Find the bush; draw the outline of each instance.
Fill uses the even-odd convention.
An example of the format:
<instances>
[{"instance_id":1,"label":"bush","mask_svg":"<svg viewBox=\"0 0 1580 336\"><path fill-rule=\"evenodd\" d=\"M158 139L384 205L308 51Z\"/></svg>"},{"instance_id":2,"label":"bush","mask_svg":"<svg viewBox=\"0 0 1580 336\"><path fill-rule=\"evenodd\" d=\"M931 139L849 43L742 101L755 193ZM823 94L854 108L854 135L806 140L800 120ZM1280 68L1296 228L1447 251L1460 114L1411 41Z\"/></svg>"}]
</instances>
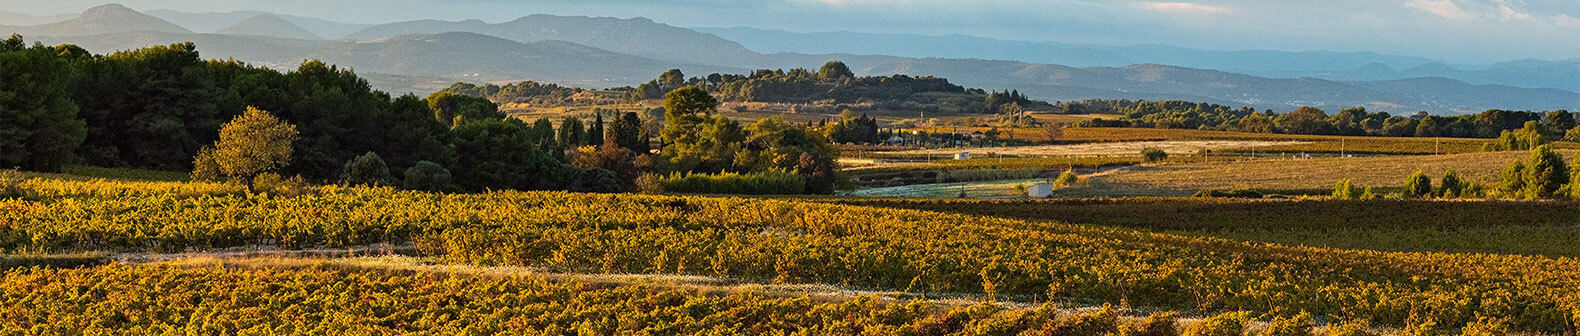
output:
<instances>
[{"instance_id":1,"label":"bush","mask_svg":"<svg viewBox=\"0 0 1580 336\"><path fill-rule=\"evenodd\" d=\"M1201 190L1194 194L1195 197L1219 197L1242 198L1264 198L1264 195L1258 192L1252 190L1240 189L1225 191L1206 189L1208 190Z\"/></svg>"},{"instance_id":2,"label":"bush","mask_svg":"<svg viewBox=\"0 0 1580 336\"><path fill-rule=\"evenodd\" d=\"M1176 336L1180 334L1177 328L1177 314L1173 312L1158 312L1150 315L1144 320L1127 326L1128 331L1122 335L1135 336Z\"/></svg>"},{"instance_id":3,"label":"bush","mask_svg":"<svg viewBox=\"0 0 1580 336\"><path fill-rule=\"evenodd\" d=\"M1079 182L1079 176L1072 171L1066 170L1060 174L1054 182L1054 186L1061 188L1072 186Z\"/></svg>"},{"instance_id":4,"label":"bush","mask_svg":"<svg viewBox=\"0 0 1580 336\"><path fill-rule=\"evenodd\" d=\"M619 177L615 172L605 169L597 167L585 169L573 169L566 190L573 192L602 193L619 193L625 191L624 185Z\"/></svg>"},{"instance_id":5,"label":"bush","mask_svg":"<svg viewBox=\"0 0 1580 336\"><path fill-rule=\"evenodd\" d=\"M1245 324L1249 320L1250 312L1230 312L1217 315L1204 319L1199 324L1188 327L1183 335L1190 336L1240 336L1244 334L1245 330Z\"/></svg>"},{"instance_id":6,"label":"bush","mask_svg":"<svg viewBox=\"0 0 1580 336\"><path fill-rule=\"evenodd\" d=\"M403 185L404 189L421 191L436 192L446 192L455 190L456 188L452 182L452 177L451 172L438 164L427 161L419 161L412 167L405 170L404 175L405 179Z\"/></svg>"},{"instance_id":7,"label":"bush","mask_svg":"<svg viewBox=\"0 0 1580 336\"><path fill-rule=\"evenodd\" d=\"M1454 198L1465 197L1464 192L1467 186L1466 182L1457 172L1452 169L1448 169L1442 178L1439 188L1438 196L1445 198Z\"/></svg>"},{"instance_id":8,"label":"bush","mask_svg":"<svg viewBox=\"0 0 1580 336\"><path fill-rule=\"evenodd\" d=\"M1332 198L1338 200L1347 200L1354 199L1354 188L1351 183L1350 179L1345 178L1338 181L1332 194Z\"/></svg>"},{"instance_id":9,"label":"bush","mask_svg":"<svg viewBox=\"0 0 1580 336\"><path fill-rule=\"evenodd\" d=\"M342 170L341 179L342 183L346 185L392 186L397 185L386 164L376 153L369 152L363 155L358 156L346 162Z\"/></svg>"},{"instance_id":10,"label":"bush","mask_svg":"<svg viewBox=\"0 0 1580 336\"><path fill-rule=\"evenodd\" d=\"M1142 157L1144 162L1156 162L1165 160L1168 158L1168 154L1164 151L1160 149L1154 148L1143 148L1141 152Z\"/></svg>"},{"instance_id":11,"label":"bush","mask_svg":"<svg viewBox=\"0 0 1580 336\"><path fill-rule=\"evenodd\" d=\"M1429 197L1432 193L1432 187L1431 178L1418 169L1417 171L1408 177L1405 182L1405 195L1411 197L1419 198L1424 197Z\"/></svg>"},{"instance_id":12,"label":"bush","mask_svg":"<svg viewBox=\"0 0 1580 336\"><path fill-rule=\"evenodd\" d=\"M1360 199L1365 200L1372 200L1380 198L1380 196L1374 192L1373 187L1368 186L1363 189L1363 193L1360 195Z\"/></svg>"},{"instance_id":13,"label":"bush","mask_svg":"<svg viewBox=\"0 0 1580 336\"><path fill-rule=\"evenodd\" d=\"M22 197L26 195L25 190L20 185L26 180L22 173L16 170L0 170L0 198L9 198Z\"/></svg>"},{"instance_id":14,"label":"bush","mask_svg":"<svg viewBox=\"0 0 1580 336\"><path fill-rule=\"evenodd\" d=\"M263 173L253 178L252 185L253 192L284 197L291 197L309 194L314 192L313 186L305 182L303 178L298 176L289 179L285 179L275 173Z\"/></svg>"},{"instance_id":15,"label":"bush","mask_svg":"<svg viewBox=\"0 0 1580 336\"><path fill-rule=\"evenodd\" d=\"M745 174L732 173L708 174L701 174L689 173L683 175L678 173L660 178L658 184L663 192L681 193L729 194L752 195L785 195L804 194L806 190L806 178L800 175L781 171L767 171Z\"/></svg>"},{"instance_id":16,"label":"bush","mask_svg":"<svg viewBox=\"0 0 1580 336\"><path fill-rule=\"evenodd\" d=\"M1312 335L1313 323L1312 316L1308 313L1302 312L1294 316L1274 318L1271 322L1268 327L1261 335L1266 336L1307 336Z\"/></svg>"}]
</instances>

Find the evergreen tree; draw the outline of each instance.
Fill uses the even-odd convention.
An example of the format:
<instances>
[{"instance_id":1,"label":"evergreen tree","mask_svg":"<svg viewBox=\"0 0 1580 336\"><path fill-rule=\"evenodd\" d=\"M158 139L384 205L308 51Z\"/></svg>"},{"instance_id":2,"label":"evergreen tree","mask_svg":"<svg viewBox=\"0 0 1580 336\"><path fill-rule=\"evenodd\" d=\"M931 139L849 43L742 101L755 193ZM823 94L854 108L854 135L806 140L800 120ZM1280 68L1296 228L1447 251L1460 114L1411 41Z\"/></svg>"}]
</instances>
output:
<instances>
[{"instance_id":1,"label":"evergreen tree","mask_svg":"<svg viewBox=\"0 0 1580 336\"><path fill-rule=\"evenodd\" d=\"M1551 150L1548 145L1541 145L1531 151L1529 161L1524 170L1524 189L1522 196L1526 199L1541 199L1552 198L1555 192L1571 178L1569 168L1561 156Z\"/></svg>"},{"instance_id":2,"label":"evergreen tree","mask_svg":"<svg viewBox=\"0 0 1580 336\"><path fill-rule=\"evenodd\" d=\"M1464 196L1467 185L1467 181L1462 178L1456 171L1451 168L1444 173L1440 183L1438 195L1444 198L1456 198Z\"/></svg>"},{"instance_id":3,"label":"evergreen tree","mask_svg":"<svg viewBox=\"0 0 1580 336\"><path fill-rule=\"evenodd\" d=\"M1406 196L1415 197L1429 197L1433 192L1431 178L1422 171L1418 170L1408 177L1405 182L1405 190Z\"/></svg>"},{"instance_id":4,"label":"evergreen tree","mask_svg":"<svg viewBox=\"0 0 1580 336\"><path fill-rule=\"evenodd\" d=\"M377 153L370 152L348 161L342 170L341 183L346 185L393 186L397 184L387 165Z\"/></svg>"},{"instance_id":5,"label":"evergreen tree","mask_svg":"<svg viewBox=\"0 0 1580 336\"><path fill-rule=\"evenodd\" d=\"M557 143L561 145L566 149L571 149L587 143L587 132L583 122L579 118L573 117L568 117L563 119L559 128Z\"/></svg>"},{"instance_id":6,"label":"evergreen tree","mask_svg":"<svg viewBox=\"0 0 1580 336\"><path fill-rule=\"evenodd\" d=\"M1354 198L1355 190L1351 183L1350 179L1345 178L1338 181L1332 194L1332 198L1338 200L1349 200Z\"/></svg>"},{"instance_id":7,"label":"evergreen tree","mask_svg":"<svg viewBox=\"0 0 1580 336\"><path fill-rule=\"evenodd\" d=\"M28 170L54 172L59 170L62 165L71 161L78 146L82 144L86 133L84 122L77 119L79 109L70 96L69 86L75 74L67 62L56 57L52 50L41 46L27 47L19 35L13 35L8 39L0 42L0 168L7 169L17 167Z\"/></svg>"},{"instance_id":8,"label":"evergreen tree","mask_svg":"<svg viewBox=\"0 0 1580 336\"><path fill-rule=\"evenodd\" d=\"M589 126L586 138L586 145L599 145L604 143L605 135L605 123L603 117L603 111L599 110L595 110L595 119L592 125Z\"/></svg>"},{"instance_id":9,"label":"evergreen tree","mask_svg":"<svg viewBox=\"0 0 1580 336\"><path fill-rule=\"evenodd\" d=\"M451 172L440 165L436 163L427 161L419 161L413 167L406 170L403 175L405 178L403 185L404 189L421 191L436 192L446 192L454 189Z\"/></svg>"}]
</instances>

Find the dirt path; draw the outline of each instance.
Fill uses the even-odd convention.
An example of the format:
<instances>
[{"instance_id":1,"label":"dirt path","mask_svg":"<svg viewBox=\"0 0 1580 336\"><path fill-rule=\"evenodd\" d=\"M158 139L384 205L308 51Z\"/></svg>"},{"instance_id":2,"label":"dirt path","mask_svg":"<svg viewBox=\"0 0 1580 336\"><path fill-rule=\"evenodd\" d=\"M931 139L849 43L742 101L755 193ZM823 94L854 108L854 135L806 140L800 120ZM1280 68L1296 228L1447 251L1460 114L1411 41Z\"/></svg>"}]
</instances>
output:
<instances>
[{"instance_id":1,"label":"dirt path","mask_svg":"<svg viewBox=\"0 0 1580 336\"><path fill-rule=\"evenodd\" d=\"M961 149L953 148L898 151L889 153L907 155L951 155L962 152L968 152L975 156L993 154L1025 156L1137 156L1143 148L1156 148L1172 154L1195 154L1202 149L1217 150L1223 149L1280 146L1304 144L1310 142L1292 141L1213 140L1194 140L1192 141L1157 141L1094 143L1067 145L1051 145Z\"/></svg>"}]
</instances>

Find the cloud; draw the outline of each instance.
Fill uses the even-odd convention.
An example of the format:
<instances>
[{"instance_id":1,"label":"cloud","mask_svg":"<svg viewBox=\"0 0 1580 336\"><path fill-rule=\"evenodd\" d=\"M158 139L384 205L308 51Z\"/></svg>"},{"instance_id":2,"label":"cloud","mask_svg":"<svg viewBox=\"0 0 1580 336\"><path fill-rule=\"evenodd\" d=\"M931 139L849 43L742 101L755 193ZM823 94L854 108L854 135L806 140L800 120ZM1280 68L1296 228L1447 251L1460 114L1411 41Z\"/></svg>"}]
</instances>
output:
<instances>
[{"instance_id":1,"label":"cloud","mask_svg":"<svg viewBox=\"0 0 1580 336\"><path fill-rule=\"evenodd\" d=\"M1181 14L1217 14L1230 12L1230 8L1219 6L1185 2L1146 2L1138 4L1140 8L1151 11L1163 12Z\"/></svg>"},{"instance_id":2,"label":"cloud","mask_svg":"<svg viewBox=\"0 0 1580 336\"><path fill-rule=\"evenodd\" d=\"M1403 6L1413 8L1419 10L1448 19L1460 20L1470 18L1470 15L1463 9L1451 0L1409 0Z\"/></svg>"}]
</instances>

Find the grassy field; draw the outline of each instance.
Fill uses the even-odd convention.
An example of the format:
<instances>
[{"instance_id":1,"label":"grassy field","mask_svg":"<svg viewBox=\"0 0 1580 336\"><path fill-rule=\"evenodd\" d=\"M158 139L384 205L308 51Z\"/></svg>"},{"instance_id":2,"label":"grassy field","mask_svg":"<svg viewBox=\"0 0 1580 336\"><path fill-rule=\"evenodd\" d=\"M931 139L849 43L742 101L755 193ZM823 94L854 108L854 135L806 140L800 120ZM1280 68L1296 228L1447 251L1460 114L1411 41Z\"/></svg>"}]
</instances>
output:
<instances>
[{"instance_id":1,"label":"grassy field","mask_svg":"<svg viewBox=\"0 0 1580 336\"><path fill-rule=\"evenodd\" d=\"M1580 257L1580 245L1571 243L1580 239L1580 203L1548 202L1389 200L1357 201L1172 197L1143 197L1141 198L1017 200L927 200L884 198L822 200L843 204L936 211L984 216L1092 224L1248 241L1308 246L1389 251L1516 254L1558 257Z\"/></svg>"}]
</instances>

